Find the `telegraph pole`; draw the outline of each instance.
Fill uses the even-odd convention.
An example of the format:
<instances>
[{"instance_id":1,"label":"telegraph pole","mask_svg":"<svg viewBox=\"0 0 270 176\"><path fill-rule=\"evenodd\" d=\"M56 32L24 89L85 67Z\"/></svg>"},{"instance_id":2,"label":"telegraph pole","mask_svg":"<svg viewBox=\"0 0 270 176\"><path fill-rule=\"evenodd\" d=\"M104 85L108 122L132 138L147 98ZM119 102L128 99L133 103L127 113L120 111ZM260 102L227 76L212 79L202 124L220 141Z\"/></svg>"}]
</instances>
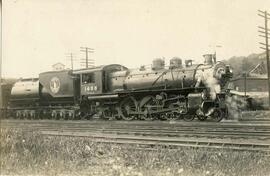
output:
<instances>
[{"instance_id":1,"label":"telegraph pole","mask_svg":"<svg viewBox=\"0 0 270 176\"><path fill-rule=\"evenodd\" d=\"M3 101L2 88L2 45L3 47L2 42L2 1L0 1L0 17L1 15L0 20L0 27L1 27L0 31L1 29L0 38L1 45L0 50L0 112L3 110L1 110L3 105L2 99ZM1 116L2 113L0 113L0 116Z\"/></svg>"},{"instance_id":2,"label":"telegraph pole","mask_svg":"<svg viewBox=\"0 0 270 176\"><path fill-rule=\"evenodd\" d=\"M261 37L265 38L265 43L260 42L260 44L264 47L259 47L262 49L266 51L267 70L268 76L268 89L269 105L269 109L270 107L270 72L269 49L268 41L269 37L270 29L268 29L268 20L270 20L270 14L266 11L264 11L258 10L258 14L259 16L264 18L265 23L264 27L258 26L259 28L259 33L261 33L264 35L258 35Z\"/></svg>"},{"instance_id":3,"label":"telegraph pole","mask_svg":"<svg viewBox=\"0 0 270 176\"><path fill-rule=\"evenodd\" d=\"M91 53L95 52L94 51L94 49L86 47L79 47L82 49L79 51L84 52L85 52L85 59L82 60L84 61L80 63L85 64L85 68L88 68L89 66L89 64L92 64L90 66L93 66L94 64L94 60L93 59L89 59L89 58L88 54Z\"/></svg>"},{"instance_id":4,"label":"telegraph pole","mask_svg":"<svg viewBox=\"0 0 270 176\"><path fill-rule=\"evenodd\" d=\"M73 66L74 58L72 57L74 57L73 53L67 53L67 56L69 60L70 58L71 66L71 70L73 70L74 66L74 64Z\"/></svg>"}]
</instances>

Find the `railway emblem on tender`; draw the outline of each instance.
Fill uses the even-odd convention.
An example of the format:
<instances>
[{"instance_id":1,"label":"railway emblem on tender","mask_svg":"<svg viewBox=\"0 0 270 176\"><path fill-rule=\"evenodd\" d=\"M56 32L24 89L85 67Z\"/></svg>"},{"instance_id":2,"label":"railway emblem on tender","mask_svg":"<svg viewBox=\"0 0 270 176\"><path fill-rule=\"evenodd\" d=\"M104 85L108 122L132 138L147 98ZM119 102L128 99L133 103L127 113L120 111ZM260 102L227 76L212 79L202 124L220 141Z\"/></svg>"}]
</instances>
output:
<instances>
[{"instance_id":1,"label":"railway emblem on tender","mask_svg":"<svg viewBox=\"0 0 270 176\"><path fill-rule=\"evenodd\" d=\"M52 92L56 94L57 93L59 92L60 88L60 82L59 78L55 77L53 77L50 82L50 88Z\"/></svg>"}]
</instances>

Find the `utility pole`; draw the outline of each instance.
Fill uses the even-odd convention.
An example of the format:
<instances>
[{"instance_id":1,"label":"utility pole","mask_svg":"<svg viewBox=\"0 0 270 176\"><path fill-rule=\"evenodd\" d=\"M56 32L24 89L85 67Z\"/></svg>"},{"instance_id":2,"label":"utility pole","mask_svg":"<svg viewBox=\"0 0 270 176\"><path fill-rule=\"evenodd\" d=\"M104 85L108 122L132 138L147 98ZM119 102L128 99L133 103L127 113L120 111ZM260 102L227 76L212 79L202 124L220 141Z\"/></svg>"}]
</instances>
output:
<instances>
[{"instance_id":1,"label":"utility pole","mask_svg":"<svg viewBox=\"0 0 270 176\"><path fill-rule=\"evenodd\" d=\"M85 64L85 68L88 68L90 63L91 65L89 66L94 66L94 60L93 59L89 59L89 58L88 54L91 53L95 52L94 51L94 49L86 47L79 47L82 49L79 51L84 52L85 52L86 57L84 57L86 58L81 60L84 60L80 63Z\"/></svg>"},{"instance_id":2,"label":"utility pole","mask_svg":"<svg viewBox=\"0 0 270 176\"><path fill-rule=\"evenodd\" d=\"M70 60L71 64L71 70L75 69L74 68L74 63L73 65L74 60L74 56L73 53L67 53L67 58Z\"/></svg>"},{"instance_id":3,"label":"utility pole","mask_svg":"<svg viewBox=\"0 0 270 176\"><path fill-rule=\"evenodd\" d=\"M2 1L0 1L0 17L1 15L0 20L0 25L1 29L0 30L1 30L0 37L1 46L0 49L0 112L3 110L1 110L3 107L2 108L3 104L3 101L2 103L3 98L2 95L3 97L2 92L2 45L3 47L2 42ZM1 116L2 113L0 113L0 116Z\"/></svg>"},{"instance_id":4,"label":"utility pole","mask_svg":"<svg viewBox=\"0 0 270 176\"><path fill-rule=\"evenodd\" d=\"M262 49L266 51L267 70L268 76L268 89L269 105L269 109L270 107L270 72L269 49L268 41L269 37L268 35L270 31L270 29L268 29L268 20L270 20L270 14L266 11L264 11L258 10L258 15L261 17L263 17L265 22L265 26L264 27L258 26L259 30L259 33L261 33L264 35L258 35L261 37L265 38L265 43L260 42L260 44L264 47L259 47Z\"/></svg>"}]
</instances>

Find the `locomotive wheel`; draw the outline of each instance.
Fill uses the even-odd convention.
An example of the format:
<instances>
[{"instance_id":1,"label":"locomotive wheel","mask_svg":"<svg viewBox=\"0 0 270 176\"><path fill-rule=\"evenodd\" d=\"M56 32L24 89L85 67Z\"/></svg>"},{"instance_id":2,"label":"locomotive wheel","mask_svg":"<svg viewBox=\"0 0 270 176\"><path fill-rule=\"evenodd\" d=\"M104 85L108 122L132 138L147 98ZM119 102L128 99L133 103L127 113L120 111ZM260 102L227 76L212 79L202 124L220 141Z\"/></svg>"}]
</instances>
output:
<instances>
[{"instance_id":1,"label":"locomotive wheel","mask_svg":"<svg viewBox=\"0 0 270 176\"><path fill-rule=\"evenodd\" d=\"M154 120L154 117L152 115L148 114L143 114L145 115L141 115L140 118L143 120L150 121Z\"/></svg>"},{"instance_id":2,"label":"locomotive wheel","mask_svg":"<svg viewBox=\"0 0 270 176\"><path fill-rule=\"evenodd\" d=\"M167 119L170 120L175 120L179 119L180 115L178 112L172 111L174 112L172 112L167 115ZM170 104L169 107L171 109L179 108L178 107L178 105L174 104Z\"/></svg>"},{"instance_id":3,"label":"locomotive wheel","mask_svg":"<svg viewBox=\"0 0 270 176\"><path fill-rule=\"evenodd\" d=\"M115 118L115 113L113 109L108 109L110 108L101 110L100 115L101 118L105 120L109 120Z\"/></svg>"},{"instance_id":4,"label":"locomotive wheel","mask_svg":"<svg viewBox=\"0 0 270 176\"><path fill-rule=\"evenodd\" d=\"M81 120L90 120L92 116L92 114L91 116L88 112L82 111L79 113L79 116L78 114L76 119Z\"/></svg>"},{"instance_id":5,"label":"locomotive wheel","mask_svg":"<svg viewBox=\"0 0 270 176\"><path fill-rule=\"evenodd\" d=\"M189 122L194 120L195 116L196 115L187 114L186 115L185 114L183 118L185 122L186 121Z\"/></svg>"},{"instance_id":6,"label":"locomotive wheel","mask_svg":"<svg viewBox=\"0 0 270 176\"><path fill-rule=\"evenodd\" d=\"M150 111L150 107L153 106L157 105L156 104L155 97L153 96L148 96L144 97L141 101L141 103L140 107L141 105L140 111L144 113L139 117L144 120L148 120L150 121L155 119L155 115L152 114L148 111Z\"/></svg>"},{"instance_id":7,"label":"locomotive wheel","mask_svg":"<svg viewBox=\"0 0 270 176\"><path fill-rule=\"evenodd\" d=\"M82 113L78 110L74 112L74 116L73 120L77 120L80 119L80 114Z\"/></svg>"},{"instance_id":8,"label":"locomotive wheel","mask_svg":"<svg viewBox=\"0 0 270 176\"><path fill-rule=\"evenodd\" d=\"M127 120L131 120L135 119L136 115L134 114L130 114L133 112L137 112L137 102L135 98L131 96L126 98L120 103L119 115L122 119Z\"/></svg>"},{"instance_id":9,"label":"locomotive wheel","mask_svg":"<svg viewBox=\"0 0 270 176\"><path fill-rule=\"evenodd\" d=\"M114 116L116 120L122 120L122 116L120 116L120 107L118 107L114 110L116 111Z\"/></svg>"},{"instance_id":10,"label":"locomotive wheel","mask_svg":"<svg viewBox=\"0 0 270 176\"><path fill-rule=\"evenodd\" d=\"M68 119L70 120L74 120L75 118L75 112L71 112L73 113L70 113Z\"/></svg>"},{"instance_id":11,"label":"locomotive wheel","mask_svg":"<svg viewBox=\"0 0 270 176\"><path fill-rule=\"evenodd\" d=\"M201 115L197 115L198 120L201 121L205 121L207 118L207 116Z\"/></svg>"},{"instance_id":12,"label":"locomotive wheel","mask_svg":"<svg viewBox=\"0 0 270 176\"><path fill-rule=\"evenodd\" d=\"M197 118L198 118L199 121L205 121L206 120L208 116L206 115L205 114L201 108L200 108L198 109L197 109L196 113L195 113Z\"/></svg>"},{"instance_id":13,"label":"locomotive wheel","mask_svg":"<svg viewBox=\"0 0 270 176\"><path fill-rule=\"evenodd\" d=\"M216 122L220 122L223 118L224 114L223 113L220 109L215 109L213 113L210 115L212 120L212 121Z\"/></svg>"},{"instance_id":14,"label":"locomotive wheel","mask_svg":"<svg viewBox=\"0 0 270 176\"><path fill-rule=\"evenodd\" d=\"M170 119L171 115L170 117L171 113L162 113L159 115L159 119L162 120L170 120Z\"/></svg>"},{"instance_id":15,"label":"locomotive wheel","mask_svg":"<svg viewBox=\"0 0 270 176\"><path fill-rule=\"evenodd\" d=\"M179 119L179 114L175 113L177 112L171 112L173 113L169 113L168 116L168 120L175 120Z\"/></svg>"},{"instance_id":16,"label":"locomotive wheel","mask_svg":"<svg viewBox=\"0 0 270 176\"><path fill-rule=\"evenodd\" d=\"M114 108L116 107L112 108L110 113L111 115L109 118L109 120L116 120L114 119L118 120L118 112L116 108Z\"/></svg>"},{"instance_id":17,"label":"locomotive wheel","mask_svg":"<svg viewBox=\"0 0 270 176\"><path fill-rule=\"evenodd\" d=\"M155 119L155 116L154 115L149 113L148 109L145 109L144 112L140 117L142 119L147 121L151 121Z\"/></svg>"}]
</instances>

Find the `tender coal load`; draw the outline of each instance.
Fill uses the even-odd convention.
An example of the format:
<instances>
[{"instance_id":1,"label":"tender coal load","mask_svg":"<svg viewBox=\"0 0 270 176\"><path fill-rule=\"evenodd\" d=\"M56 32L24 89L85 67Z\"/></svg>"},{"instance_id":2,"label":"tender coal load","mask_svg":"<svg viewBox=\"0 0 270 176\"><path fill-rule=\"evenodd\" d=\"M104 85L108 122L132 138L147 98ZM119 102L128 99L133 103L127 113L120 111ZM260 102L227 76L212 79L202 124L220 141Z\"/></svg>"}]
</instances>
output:
<instances>
[{"instance_id":1,"label":"tender coal load","mask_svg":"<svg viewBox=\"0 0 270 176\"><path fill-rule=\"evenodd\" d=\"M13 85L12 89L11 90L11 102L19 104L34 103L39 100L39 80L36 78L32 79L21 79Z\"/></svg>"}]
</instances>

